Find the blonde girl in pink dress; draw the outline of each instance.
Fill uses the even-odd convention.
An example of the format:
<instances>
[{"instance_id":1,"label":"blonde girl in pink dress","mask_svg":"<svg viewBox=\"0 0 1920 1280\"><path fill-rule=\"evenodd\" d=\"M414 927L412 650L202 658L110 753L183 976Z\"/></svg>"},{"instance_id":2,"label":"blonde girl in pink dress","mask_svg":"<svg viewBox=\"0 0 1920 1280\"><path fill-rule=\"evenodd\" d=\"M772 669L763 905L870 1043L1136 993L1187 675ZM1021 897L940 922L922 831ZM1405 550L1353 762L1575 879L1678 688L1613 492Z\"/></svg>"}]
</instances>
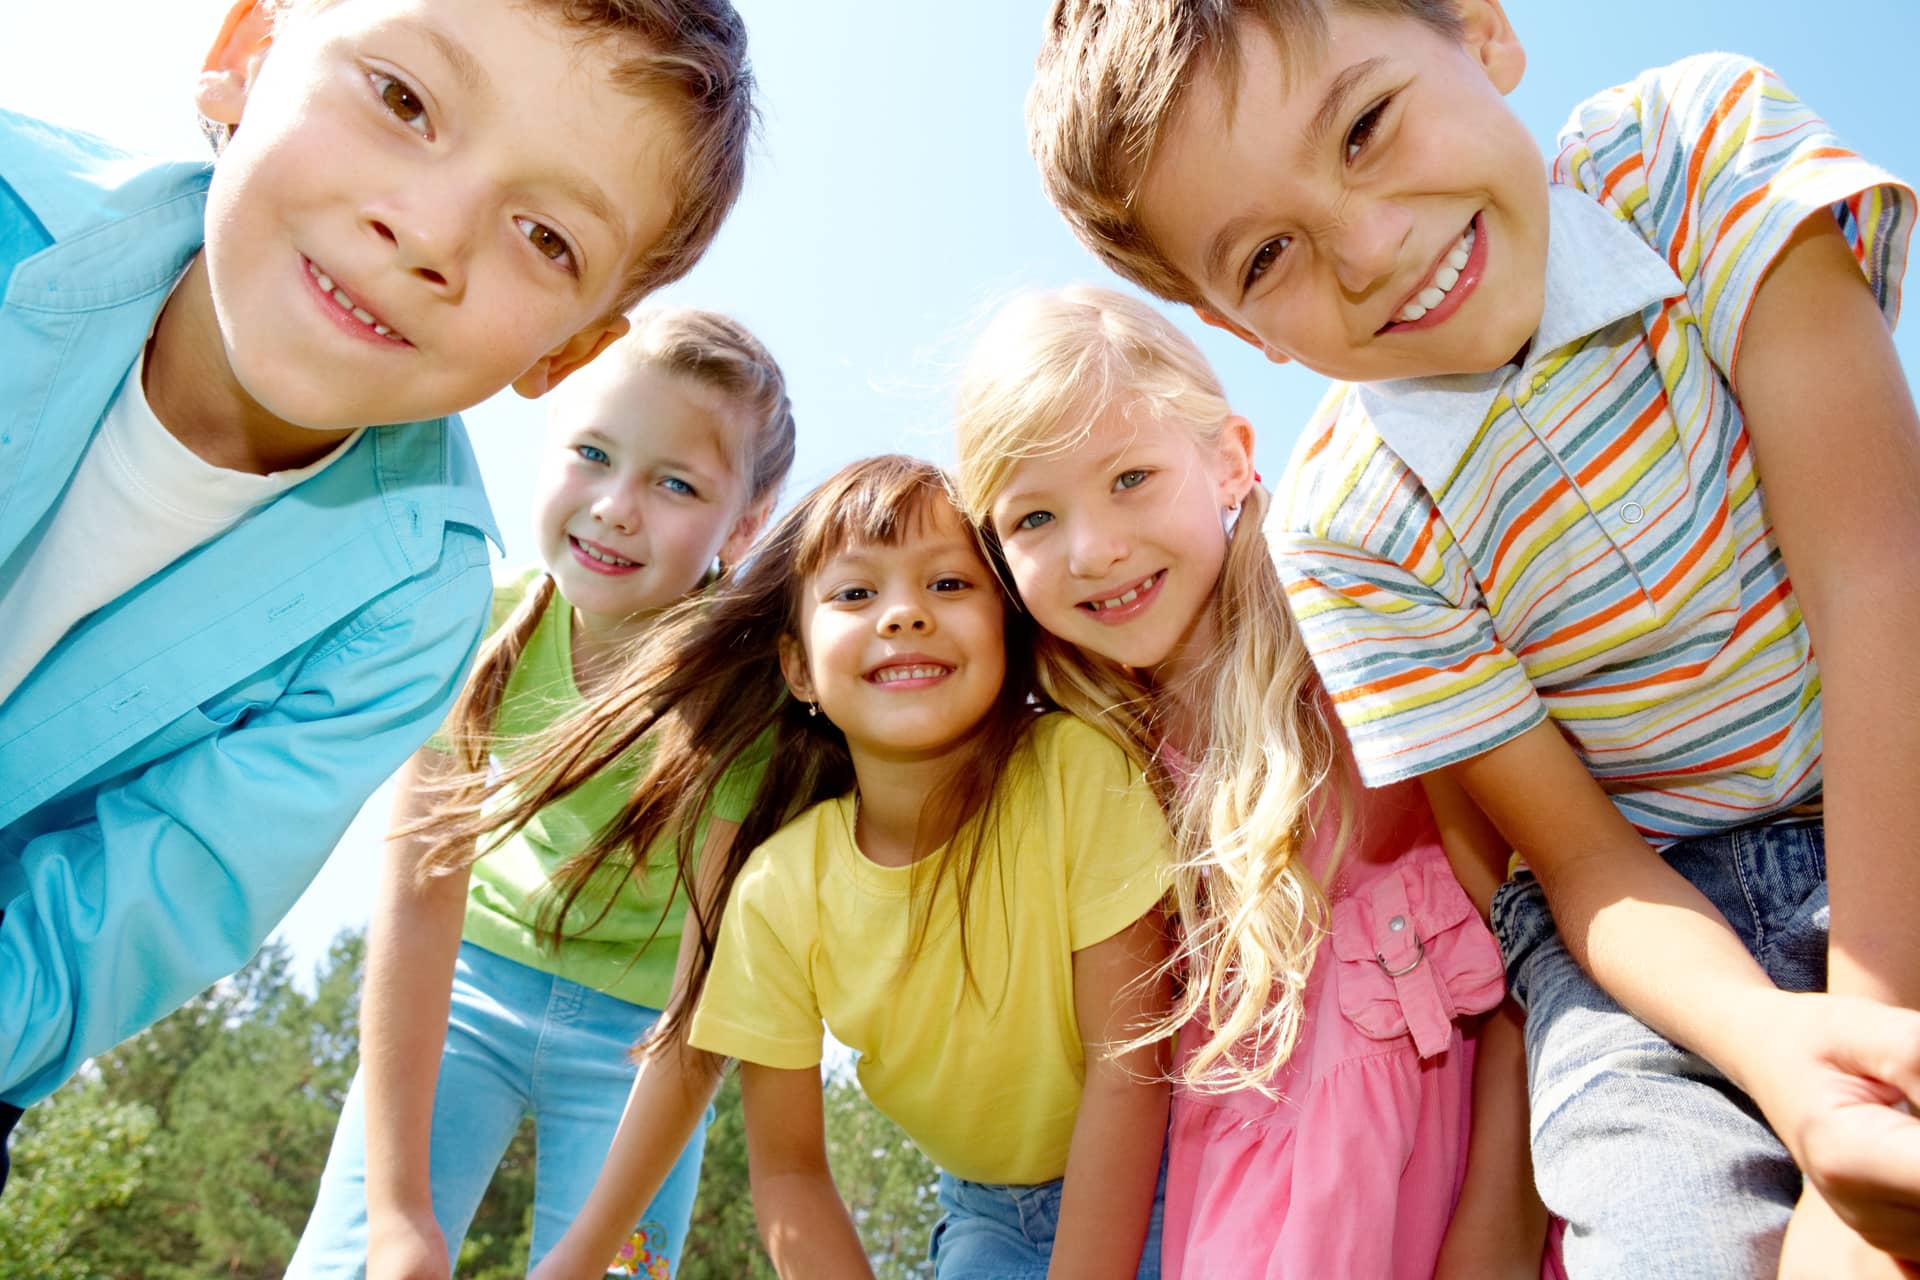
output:
<instances>
[{"instance_id":1,"label":"blonde girl in pink dress","mask_svg":"<svg viewBox=\"0 0 1920 1280\"><path fill-rule=\"evenodd\" d=\"M1467 1175L1477 1017L1502 1004L1502 969L1495 944L1451 867L1432 808L1416 783L1370 791L1358 787L1259 530L1266 499L1252 467L1252 427L1231 408L1200 351L1152 307L1114 291L1080 287L1020 299L992 320L962 374L957 418L961 499L993 536L1024 604L1045 631L1041 671L1051 698L1103 726L1150 762L1181 845L1179 974L1185 986L1170 1025L1181 1042L1169 1150L1162 1275L1171 1278L1539 1276L1546 1216L1530 1190L1517 1026L1490 1023L1477 1166ZM1490 895L1494 848L1474 841L1472 815L1446 799L1465 873Z\"/></svg>"}]
</instances>

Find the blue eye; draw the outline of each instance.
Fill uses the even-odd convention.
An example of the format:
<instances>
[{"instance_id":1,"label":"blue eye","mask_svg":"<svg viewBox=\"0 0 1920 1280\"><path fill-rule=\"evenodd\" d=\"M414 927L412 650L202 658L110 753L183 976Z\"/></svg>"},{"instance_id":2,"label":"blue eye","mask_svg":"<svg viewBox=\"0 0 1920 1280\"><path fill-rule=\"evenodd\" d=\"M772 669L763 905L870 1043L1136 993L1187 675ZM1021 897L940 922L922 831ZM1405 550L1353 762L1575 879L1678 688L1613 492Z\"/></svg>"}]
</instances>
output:
<instances>
[{"instance_id":1,"label":"blue eye","mask_svg":"<svg viewBox=\"0 0 1920 1280\"><path fill-rule=\"evenodd\" d=\"M699 496L696 490L685 481L677 477L668 476L662 479L661 485L671 492L684 496L695 497Z\"/></svg>"},{"instance_id":2,"label":"blue eye","mask_svg":"<svg viewBox=\"0 0 1920 1280\"><path fill-rule=\"evenodd\" d=\"M598 465L604 465L610 461L609 455L603 450L595 446L582 444L574 447L577 454L585 461Z\"/></svg>"},{"instance_id":3,"label":"blue eye","mask_svg":"<svg viewBox=\"0 0 1920 1280\"><path fill-rule=\"evenodd\" d=\"M1036 529L1054 520L1052 513L1044 511L1034 511L1016 521L1014 526L1015 530L1029 530Z\"/></svg>"},{"instance_id":4,"label":"blue eye","mask_svg":"<svg viewBox=\"0 0 1920 1280\"><path fill-rule=\"evenodd\" d=\"M1121 473L1115 480L1114 489L1118 491L1130 490L1137 487L1144 482L1150 473L1144 469L1133 469Z\"/></svg>"}]
</instances>

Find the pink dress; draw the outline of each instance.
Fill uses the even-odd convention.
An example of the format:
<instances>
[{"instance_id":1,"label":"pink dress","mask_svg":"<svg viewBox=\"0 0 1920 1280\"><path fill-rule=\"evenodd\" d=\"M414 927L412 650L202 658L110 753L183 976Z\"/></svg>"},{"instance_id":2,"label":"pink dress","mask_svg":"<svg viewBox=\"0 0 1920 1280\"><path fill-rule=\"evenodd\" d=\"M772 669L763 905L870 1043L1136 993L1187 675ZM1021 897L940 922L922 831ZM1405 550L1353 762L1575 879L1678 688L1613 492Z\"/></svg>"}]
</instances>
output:
<instances>
[{"instance_id":1,"label":"pink dress","mask_svg":"<svg viewBox=\"0 0 1920 1280\"><path fill-rule=\"evenodd\" d=\"M1162 1267L1165 1280L1344 1277L1359 1280L1429 1280L1462 1179L1469 1131L1473 1050L1454 1020L1494 1008L1504 995L1498 948L1449 868L1425 796L1416 782L1356 793L1357 827L1332 893L1331 927L1310 974L1298 1046L1273 1080L1279 1100L1251 1091L1204 1095L1177 1088L1172 1105ZM1307 849L1308 866L1324 862L1327 849ZM1192 1051L1196 1027L1182 1036L1182 1053Z\"/></svg>"}]
</instances>

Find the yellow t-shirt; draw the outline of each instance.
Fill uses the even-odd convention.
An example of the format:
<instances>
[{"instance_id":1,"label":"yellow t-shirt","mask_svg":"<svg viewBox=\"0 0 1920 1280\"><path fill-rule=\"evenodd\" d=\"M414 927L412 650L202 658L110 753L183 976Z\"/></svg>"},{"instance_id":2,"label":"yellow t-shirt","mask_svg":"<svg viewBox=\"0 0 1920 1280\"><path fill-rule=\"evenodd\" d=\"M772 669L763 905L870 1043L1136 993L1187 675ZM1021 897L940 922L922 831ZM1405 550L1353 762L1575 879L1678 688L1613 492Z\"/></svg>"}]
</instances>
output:
<instances>
[{"instance_id":1,"label":"yellow t-shirt","mask_svg":"<svg viewBox=\"0 0 1920 1280\"><path fill-rule=\"evenodd\" d=\"M974 1181L1029 1184L1062 1177L1085 1072L1073 994L1073 952L1111 937L1151 909L1164 895L1172 859L1168 826L1141 774L1111 740L1067 714L1050 714L1032 728L1004 773L990 860L976 880L970 951L976 990L966 986L951 876L944 880L921 951L906 963L914 922L910 898L928 878L927 868L886 868L864 858L853 841L853 795L813 806L754 852L734 885L690 1039L701 1049L777 1068L806 1068L821 1062L824 1028L859 1054L858 1076L870 1099L943 1170Z\"/></svg>"}]
</instances>

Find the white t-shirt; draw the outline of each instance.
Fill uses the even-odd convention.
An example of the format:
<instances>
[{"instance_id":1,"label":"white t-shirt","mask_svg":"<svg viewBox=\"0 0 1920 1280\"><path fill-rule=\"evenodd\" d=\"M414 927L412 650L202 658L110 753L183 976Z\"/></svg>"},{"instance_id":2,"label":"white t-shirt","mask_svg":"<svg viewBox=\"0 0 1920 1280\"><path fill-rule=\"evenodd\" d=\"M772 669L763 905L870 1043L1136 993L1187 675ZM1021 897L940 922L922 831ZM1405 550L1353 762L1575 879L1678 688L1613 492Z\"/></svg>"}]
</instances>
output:
<instances>
[{"instance_id":1,"label":"white t-shirt","mask_svg":"<svg viewBox=\"0 0 1920 1280\"><path fill-rule=\"evenodd\" d=\"M4 703L74 624L188 552L221 534L252 510L325 468L352 447L358 431L317 462L299 469L259 475L217 467L201 459L169 431L151 410L141 385L144 356L136 361L117 391L40 540L15 581L0 594L0 703Z\"/></svg>"}]
</instances>

